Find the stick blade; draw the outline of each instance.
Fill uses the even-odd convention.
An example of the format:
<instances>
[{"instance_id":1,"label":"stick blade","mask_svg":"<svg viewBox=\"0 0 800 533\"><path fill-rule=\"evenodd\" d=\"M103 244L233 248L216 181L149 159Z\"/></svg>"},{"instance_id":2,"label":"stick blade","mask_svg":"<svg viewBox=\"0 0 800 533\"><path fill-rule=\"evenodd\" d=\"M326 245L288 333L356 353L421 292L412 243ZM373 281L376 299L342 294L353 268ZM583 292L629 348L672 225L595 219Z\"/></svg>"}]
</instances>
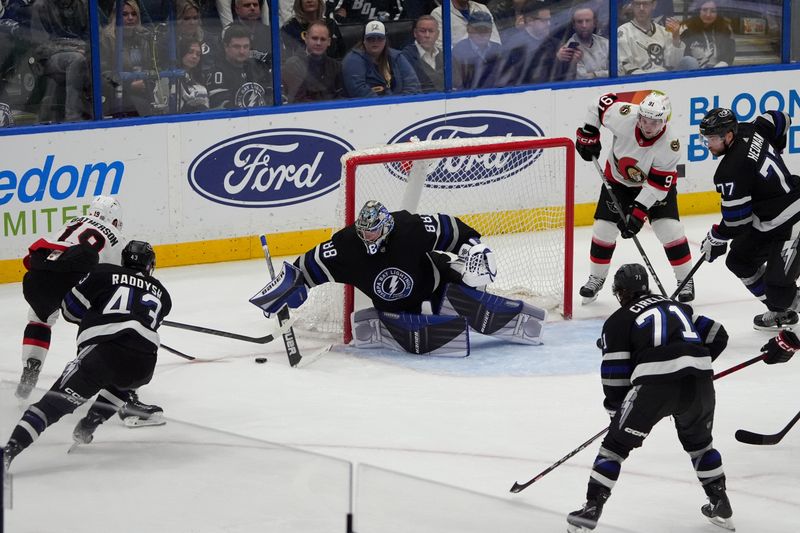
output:
<instances>
[{"instance_id":1,"label":"stick blade","mask_svg":"<svg viewBox=\"0 0 800 533\"><path fill-rule=\"evenodd\" d=\"M764 435L740 429L735 432L735 439L740 442L753 445L769 445L776 444L780 439L776 439L775 436Z\"/></svg>"},{"instance_id":2,"label":"stick blade","mask_svg":"<svg viewBox=\"0 0 800 533\"><path fill-rule=\"evenodd\" d=\"M524 487L524 486L519 484L515 482L511 488L510 491L512 493L518 493L525 488Z\"/></svg>"}]
</instances>

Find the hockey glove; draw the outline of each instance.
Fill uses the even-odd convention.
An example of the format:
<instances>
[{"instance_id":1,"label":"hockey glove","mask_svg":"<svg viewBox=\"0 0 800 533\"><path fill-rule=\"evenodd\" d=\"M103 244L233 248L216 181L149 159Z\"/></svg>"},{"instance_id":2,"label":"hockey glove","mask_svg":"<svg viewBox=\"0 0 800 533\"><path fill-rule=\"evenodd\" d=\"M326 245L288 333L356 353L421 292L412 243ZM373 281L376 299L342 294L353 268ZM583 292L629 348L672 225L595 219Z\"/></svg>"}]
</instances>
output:
<instances>
[{"instance_id":1,"label":"hockey glove","mask_svg":"<svg viewBox=\"0 0 800 533\"><path fill-rule=\"evenodd\" d=\"M461 274L461 281L466 285L473 288L482 287L494 281L497 274L497 268L495 256L491 249L484 244L479 244L474 245L464 244L459 251L458 259L450 263L452 269Z\"/></svg>"},{"instance_id":2,"label":"hockey glove","mask_svg":"<svg viewBox=\"0 0 800 533\"><path fill-rule=\"evenodd\" d=\"M709 263L714 261L717 258L725 254L727 250L727 242L717 231L718 225L714 224L701 244L701 252Z\"/></svg>"},{"instance_id":3,"label":"hockey glove","mask_svg":"<svg viewBox=\"0 0 800 533\"><path fill-rule=\"evenodd\" d=\"M767 364L785 363L790 360L794 354L796 350L800 349L800 340L794 332L786 330L780 332L777 336L769 340L761 349L762 353L767 353L763 361Z\"/></svg>"},{"instance_id":4,"label":"hockey glove","mask_svg":"<svg viewBox=\"0 0 800 533\"><path fill-rule=\"evenodd\" d=\"M638 202L634 202L630 207L628 217L623 217L618 224L622 238L627 239L631 238L637 234L642 228L647 217L647 212L645 206Z\"/></svg>"},{"instance_id":5,"label":"hockey glove","mask_svg":"<svg viewBox=\"0 0 800 533\"><path fill-rule=\"evenodd\" d=\"M583 160L590 162L594 158L599 158L601 151L600 133L598 128L589 124L585 124L583 128L578 128L576 132L576 150Z\"/></svg>"},{"instance_id":6,"label":"hockey glove","mask_svg":"<svg viewBox=\"0 0 800 533\"><path fill-rule=\"evenodd\" d=\"M253 304L262 309L268 318L271 314L276 313L286 306L292 309L298 308L307 298L307 289L303 281L302 272L294 265L284 262L281 272L260 291L249 300Z\"/></svg>"}]
</instances>

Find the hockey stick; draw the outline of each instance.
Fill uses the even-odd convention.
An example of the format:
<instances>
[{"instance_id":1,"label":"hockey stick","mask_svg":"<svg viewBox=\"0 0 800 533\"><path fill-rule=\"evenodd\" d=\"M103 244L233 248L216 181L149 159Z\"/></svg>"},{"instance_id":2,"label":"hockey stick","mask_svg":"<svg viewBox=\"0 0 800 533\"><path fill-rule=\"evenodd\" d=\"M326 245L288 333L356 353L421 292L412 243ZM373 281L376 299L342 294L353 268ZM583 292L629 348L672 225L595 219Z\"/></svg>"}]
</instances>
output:
<instances>
[{"instance_id":1,"label":"hockey stick","mask_svg":"<svg viewBox=\"0 0 800 533\"><path fill-rule=\"evenodd\" d=\"M610 427L606 427L566 455L525 483L521 483L515 482L509 491L513 493L518 493L534 483L578 453L609 431ZM733 366L714 375L712 379L716 380L741 369L751 365L763 359L766 354L762 354L758 356ZM795 418L785 431L787 431L797 421ZM799 412L796 418L800 417Z\"/></svg>"},{"instance_id":2,"label":"hockey stick","mask_svg":"<svg viewBox=\"0 0 800 533\"><path fill-rule=\"evenodd\" d=\"M664 297L668 296L650 261L636 235L633 235L631 238L635 244L646 266L661 292ZM597 171L600 176L609 195L620 217L624 219L623 214L624 212L620 204L597 159L593 157L592 160Z\"/></svg>"},{"instance_id":3,"label":"hockey stick","mask_svg":"<svg viewBox=\"0 0 800 533\"><path fill-rule=\"evenodd\" d=\"M281 327L275 334L271 334L260 337L255 337L243 335L236 333L201 326L165 320L161 324L170 327L188 330L242 341L260 344L266 344L276 339L276 335L283 332L284 327ZM291 321L288 325L291 327Z\"/></svg>"},{"instance_id":4,"label":"hockey stick","mask_svg":"<svg viewBox=\"0 0 800 533\"><path fill-rule=\"evenodd\" d=\"M688 282L692 279L694 275L704 261L706 256L702 255L695 264L688 274L682 281L670 297L670 299L675 299L676 297Z\"/></svg>"},{"instance_id":5,"label":"hockey stick","mask_svg":"<svg viewBox=\"0 0 800 533\"><path fill-rule=\"evenodd\" d=\"M290 366L294 367L298 365L302 358L295 336L293 329L291 325L282 332L283 339ZM270 253L265 235L261 234L260 239L271 279L275 279L275 274ZM288 306L284 306L277 314L278 321L280 326L291 322Z\"/></svg>"},{"instance_id":6,"label":"hockey stick","mask_svg":"<svg viewBox=\"0 0 800 533\"><path fill-rule=\"evenodd\" d=\"M800 412L798 412L780 432L773 434L762 434L740 429L736 431L735 436L736 440L743 443L754 445L774 445L779 443L782 439L800 419Z\"/></svg>"},{"instance_id":7,"label":"hockey stick","mask_svg":"<svg viewBox=\"0 0 800 533\"><path fill-rule=\"evenodd\" d=\"M161 348L182 358L192 361L196 360L196 357L189 355L168 346L161 342L160 347Z\"/></svg>"}]
</instances>

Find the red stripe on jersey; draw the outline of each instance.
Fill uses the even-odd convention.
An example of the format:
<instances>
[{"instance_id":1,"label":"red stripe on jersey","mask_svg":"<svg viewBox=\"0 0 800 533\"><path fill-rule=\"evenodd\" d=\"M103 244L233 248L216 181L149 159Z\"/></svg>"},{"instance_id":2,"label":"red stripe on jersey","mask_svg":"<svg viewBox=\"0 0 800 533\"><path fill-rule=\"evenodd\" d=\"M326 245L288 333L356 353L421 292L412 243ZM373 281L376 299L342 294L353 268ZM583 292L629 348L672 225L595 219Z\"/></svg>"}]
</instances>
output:
<instances>
[{"instance_id":1,"label":"red stripe on jersey","mask_svg":"<svg viewBox=\"0 0 800 533\"><path fill-rule=\"evenodd\" d=\"M40 347L45 349L49 349L50 343L49 341L43 341L36 339L25 337L22 344L25 345L35 346Z\"/></svg>"}]
</instances>

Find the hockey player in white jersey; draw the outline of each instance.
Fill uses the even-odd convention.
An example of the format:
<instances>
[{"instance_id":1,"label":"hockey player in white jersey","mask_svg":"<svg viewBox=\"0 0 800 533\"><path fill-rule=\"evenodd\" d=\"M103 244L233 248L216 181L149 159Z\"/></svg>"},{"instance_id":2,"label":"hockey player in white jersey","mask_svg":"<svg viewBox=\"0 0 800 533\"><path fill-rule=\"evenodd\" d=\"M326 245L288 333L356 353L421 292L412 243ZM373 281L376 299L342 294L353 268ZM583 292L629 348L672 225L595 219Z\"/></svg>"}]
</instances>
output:
<instances>
[{"instance_id":1,"label":"hockey player in white jersey","mask_svg":"<svg viewBox=\"0 0 800 533\"><path fill-rule=\"evenodd\" d=\"M605 177L625 213L618 213L606 187L602 186L594 217L593 232L590 250L590 277L580 291L584 304L595 300L606 279L619 233L624 239L636 235L648 218L656 235L662 244L679 285L691 270L691 254L682 224L679 219L676 184L678 163L680 159L680 143L669 124L671 105L667 95L655 90L645 97L639 105L621 102L616 94L606 94L590 104L585 125L577 130L576 150L586 162L599 157L601 150L599 126L605 126L613 133L613 140L604 171ZM678 295L679 302L691 302L694 298L694 283L690 278Z\"/></svg>"},{"instance_id":2,"label":"hockey player in white jersey","mask_svg":"<svg viewBox=\"0 0 800 533\"><path fill-rule=\"evenodd\" d=\"M51 329L57 320L62 300L69 290L99 263L121 265L121 253L128 240L122 235L122 212L120 204L115 198L107 196L97 196L92 201L85 215L76 217L67 222L64 227L50 235L38 239L29 248L29 254L22 260L26 269L22 284L24 296L29 305L28 322L23 335L22 348L23 372L15 395L21 400L27 400L37 383L41 369L49 350L51 339ZM162 413L161 407L139 403L133 391L131 399L121 413L122 419L134 416L138 419L145 419L155 412Z\"/></svg>"}]
</instances>

